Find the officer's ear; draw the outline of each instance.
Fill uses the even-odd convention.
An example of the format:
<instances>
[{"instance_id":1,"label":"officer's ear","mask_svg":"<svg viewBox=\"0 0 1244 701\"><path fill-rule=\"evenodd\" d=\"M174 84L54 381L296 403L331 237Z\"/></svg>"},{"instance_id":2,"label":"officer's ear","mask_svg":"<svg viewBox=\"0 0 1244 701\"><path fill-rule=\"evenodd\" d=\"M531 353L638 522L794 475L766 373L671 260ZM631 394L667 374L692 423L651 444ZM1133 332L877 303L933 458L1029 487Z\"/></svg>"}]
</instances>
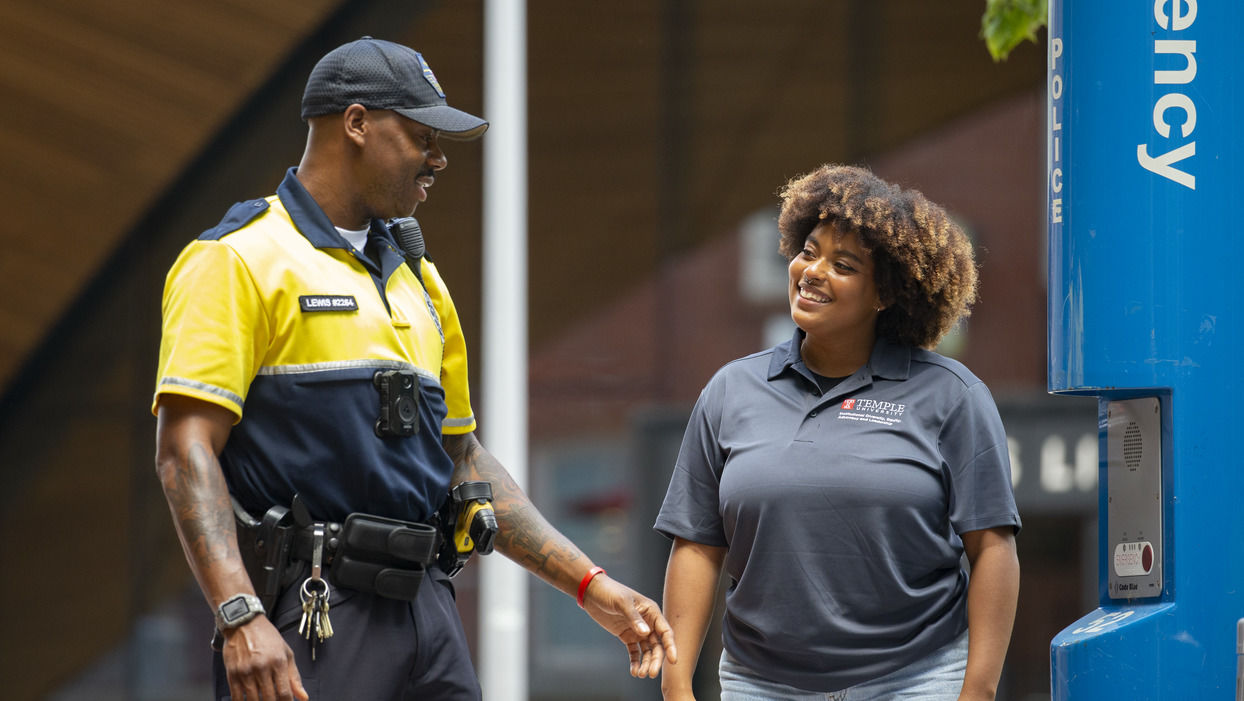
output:
<instances>
[{"instance_id":1,"label":"officer's ear","mask_svg":"<svg viewBox=\"0 0 1244 701\"><path fill-rule=\"evenodd\" d=\"M368 125L368 110L360 104L356 103L349 106L341 116L341 126L347 139L361 146L365 138Z\"/></svg>"}]
</instances>

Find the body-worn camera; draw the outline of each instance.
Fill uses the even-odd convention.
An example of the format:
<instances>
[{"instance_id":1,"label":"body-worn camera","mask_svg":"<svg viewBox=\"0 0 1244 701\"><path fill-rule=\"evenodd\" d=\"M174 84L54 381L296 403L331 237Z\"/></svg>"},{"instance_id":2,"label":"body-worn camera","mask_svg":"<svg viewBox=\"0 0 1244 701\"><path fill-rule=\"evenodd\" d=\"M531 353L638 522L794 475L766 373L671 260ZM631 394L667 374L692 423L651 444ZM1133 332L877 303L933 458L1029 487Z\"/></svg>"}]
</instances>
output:
<instances>
[{"instance_id":1,"label":"body-worn camera","mask_svg":"<svg viewBox=\"0 0 1244 701\"><path fill-rule=\"evenodd\" d=\"M375 432L379 437L408 436L415 435L418 430L418 380L414 373L400 370L377 371L373 377L373 383L379 394L379 415L375 425Z\"/></svg>"}]
</instances>

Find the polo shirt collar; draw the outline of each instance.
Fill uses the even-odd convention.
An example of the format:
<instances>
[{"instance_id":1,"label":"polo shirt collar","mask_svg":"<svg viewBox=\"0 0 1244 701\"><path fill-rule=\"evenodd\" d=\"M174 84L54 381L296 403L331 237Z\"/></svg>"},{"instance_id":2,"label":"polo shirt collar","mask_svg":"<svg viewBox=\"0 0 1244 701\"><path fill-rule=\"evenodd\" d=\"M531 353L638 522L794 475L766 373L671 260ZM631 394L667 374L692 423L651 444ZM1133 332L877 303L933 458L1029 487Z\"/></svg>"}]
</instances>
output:
<instances>
[{"instance_id":1,"label":"polo shirt collar","mask_svg":"<svg viewBox=\"0 0 1244 701\"><path fill-rule=\"evenodd\" d=\"M801 328L796 327L792 338L776 346L771 357L768 375L768 379L772 381L789 369L797 367L803 367L803 362L800 353L800 346L805 335Z\"/></svg>"},{"instance_id":2,"label":"polo shirt collar","mask_svg":"<svg viewBox=\"0 0 1244 701\"><path fill-rule=\"evenodd\" d=\"M322 209L296 177L296 168L290 167L277 190L278 197L298 230L317 248L339 248L348 249L349 245L339 233Z\"/></svg>"},{"instance_id":3,"label":"polo shirt collar","mask_svg":"<svg viewBox=\"0 0 1244 701\"><path fill-rule=\"evenodd\" d=\"M331 221L297 178L296 173L297 167L290 167L276 192L297 229L317 248L338 248L350 250L351 246L339 233ZM371 220L369 236L376 237L392 244L392 239L382 220Z\"/></svg>"},{"instance_id":4,"label":"polo shirt collar","mask_svg":"<svg viewBox=\"0 0 1244 701\"><path fill-rule=\"evenodd\" d=\"M906 380L909 376L912 350L908 347L894 343L879 337L874 344L868 363L862 370L864 377L872 379L881 378L895 380ZM768 379L771 381L788 371L794 372L812 380L812 374L801 358L800 347L807 333L796 327L791 339L775 347L769 366Z\"/></svg>"},{"instance_id":5,"label":"polo shirt collar","mask_svg":"<svg viewBox=\"0 0 1244 701\"><path fill-rule=\"evenodd\" d=\"M278 196L298 231L318 249L335 248L351 251L352 247L340 234L322 209L296 177L297 167L290 167L277 190ZM379 239L377 249L380 257L378 261L370 261L365 255L359 258L376 278L383 295L383 283L405 260L383 220L373 219L370 224L369 239Z\"/></svg>"}]
</instances>

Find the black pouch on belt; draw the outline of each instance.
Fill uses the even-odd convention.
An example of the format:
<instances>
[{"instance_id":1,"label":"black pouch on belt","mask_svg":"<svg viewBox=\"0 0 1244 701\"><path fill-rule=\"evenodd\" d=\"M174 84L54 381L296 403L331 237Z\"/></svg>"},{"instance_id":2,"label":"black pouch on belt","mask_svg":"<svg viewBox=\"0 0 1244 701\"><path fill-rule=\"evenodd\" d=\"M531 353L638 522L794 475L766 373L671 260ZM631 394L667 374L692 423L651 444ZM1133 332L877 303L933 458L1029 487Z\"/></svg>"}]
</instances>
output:
<instances>
[{"instance_id":1,"label":"black pouch on belt","mask_svg":"<svg viewBox=\"0 0 1244 701\"><path fill-rule=\"evenodd\" d=\"M356 513L347 517L342 529L341 544L329 570L329 578L336 587L372 592L388 598L410 601L414 599L428 564L434 563L439 543L439 532L430 525L403 521Z\"/></svg>"}]
</instances>

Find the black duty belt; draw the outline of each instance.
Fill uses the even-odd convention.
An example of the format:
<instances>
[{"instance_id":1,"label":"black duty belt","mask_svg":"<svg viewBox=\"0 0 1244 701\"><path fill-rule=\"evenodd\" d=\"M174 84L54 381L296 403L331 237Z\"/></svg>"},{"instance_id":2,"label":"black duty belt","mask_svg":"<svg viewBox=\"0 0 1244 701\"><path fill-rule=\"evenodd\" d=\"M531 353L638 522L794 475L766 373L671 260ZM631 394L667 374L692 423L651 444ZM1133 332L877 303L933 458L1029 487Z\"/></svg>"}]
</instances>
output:
<instances>
[{"instance_id":1,"label":"black duty belt","mask_svg":"<svg viewBox=\"0 0 1244 701\"><path fill-rule=\"evenodd\" d=\"M322 561L329 581L336 587L375 593L392 599L413 600L427 567L435 563L441 540L440 532L431 525L356 513L349 515L343 524L331 523L319 524L324 530ZM291 560L313 561L315 524L296 526L291 551Z\"/></svg>"},{"instance_id":2,"label":"black duty belt","mask_svg":"<svg viewBox=\"0 0 1244 701\"><path fill-rule=\"evenodd\" d=\"M400 600L413 600L427 567L435 563L442 538L437 528L427 524L409 522L363 514L350 514L343 523L313 522L304 504L296 498L290 509L274 506L259 519L252 518L235 500L234 507L240 549L249 574L266 607L270 610L280 590L294 583L303 569L293 563L314 561L315 528L323 529L321 562L328 580L335 587L362 591Z\"/></svg>"},{"instance_id":3,"label":"black duty belt","mask_svg":"<svg viewBox=\"0 0 1244 701\"><path fill-rule=\"evenodd\" d=\"M311 562L313 557L314 541L314 526L295 526L293 530L293 541L290 554L292 560L299 561ZM322 557L325 566L331 565L341 543L342 524L334 522L324 523L326 535Z\"/></svg>"}]
</instances>

